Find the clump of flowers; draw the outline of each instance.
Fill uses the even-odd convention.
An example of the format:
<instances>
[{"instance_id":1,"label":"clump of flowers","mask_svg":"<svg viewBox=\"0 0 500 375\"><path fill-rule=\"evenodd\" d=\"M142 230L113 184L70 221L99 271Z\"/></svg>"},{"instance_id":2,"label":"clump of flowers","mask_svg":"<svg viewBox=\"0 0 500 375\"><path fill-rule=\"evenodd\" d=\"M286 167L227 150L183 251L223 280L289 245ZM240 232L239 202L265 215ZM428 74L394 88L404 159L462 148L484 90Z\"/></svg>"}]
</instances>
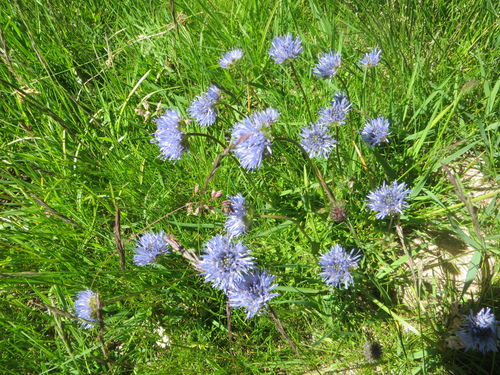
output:
<instances>
[{"instance_id":1,"label":"clump of flowers","mask_svg":"<svg viewBox=\"0 0 500 375\"><path fill-rule=\"evenodd\" d=\"M268 132L268 129L272 123L276 122L279 116L279 112L272 107L260 112L255 112L251 115L244 118L242 122L235 124L232 131L232 137L237 143L234 150L235 155L240 159L241 166L251 170L260 168L263 156L272 153L271 148L271 141L264 131Z\"/></svg>"},{"instance_id":2,"label":"clump of flowers","mask_svg":"<svg viewBox=\"0 0 500 375\"><path fill-rule=\"evenodd\" d=\"M216 235L205 244L204 249L199 265L203 271L201 274L205 276L205 282L212 282L214 288L221 289L226 293L231 289L235 288L237 282L243 279L243 275L252 271L254 267L253 257L249 255L249 250L241 241L237 242L233 242L231 238L218 235Z\"/></svg>"},{"instance_id":3,"label":"clump of flowers","mask_svg":"<svg viewBox=\"0 0 500 375\"><path fill-rule=\"evenodd\" d=\"M352 104L348 100L342 93L338 93L334 95L334 99L335 100L331 101L331 106L326 108L321 108L318 112L319 115L317 123L328 126L333 124L340 125L345 124L347 112L350 110Z\"/></svg>"},{"instance_id":4,"label":"clump of flowers","mask_svg":"<svg viewBox=\"0 0 500 375\"><path fill-rule=\"evenodd\" d=\"M368 196L368 208L376 213L376 219L382 219L388 216L394 216L398 214L402 214L402 209L409 207L406 201L406 197L411 193L411 189L406 189L405 181L399 184L395 180L393 184L388 186L384 181L382 186L375 190L370 192Z\"/></svg>"},{"instance_id":5,"label":"clump of flowers","mask_svg":"<svg viewBox=\"0 0 500 375\"><path fill-rule=\"evenodd\" d=\"M78 292L74 303L74 311L77 316L82 319L86 321L81 323L82 328L86 329L90 329L95 325L97 313L97 302L98 294L88 289Z\"/></svg>"},{"instance_id":6,"label":"clump of flowers","mask_svg":"<svg viewBox=\"0 0 500 375\"><path fill-rule=\"evenodd\" d=\"M156 263L157 257L167 254L169 251L169 247L168 243L164 239L165 236L163 231L161 231L157 234L153 233L145 233L137 240L135 249L135 253L133 257L134 263L141 266L147 266L145 265Z\"/></svg>"},{"instance_id":7,"label":"clump of flowers","mask_svg":"<svg viewBox=\"0 0 500 375\"><path fill-rule=\"evenodd\" d=\"M207 92L203 94L196 97L196 99L192 101L191 105L187 110L190 115L202 126L207 126L211 125L216 122L217 114L215 106L220 97L220 90L217 86L213 85L209 87Z\"/></svg>"},{"instance_id":8,"label":"clump of flowers","mask_svg":"<svg viewBox=\"0 0 500 375\"><path fill-rule=\"evenodd\" d=\"M219 61L219 66L224 69L229 69L235 65L242 57L244 52L240 49L235 49L226 53Z\"/></svg>"},{"instance_id":9,"label":"clump of flowers","mask_svg":"<svg viewBox=\"0 0 500 375\"><path fill-rule=\"evenodd\" d=\"M367 68L376 67L379 63L381 59L381 55L380 57L382 50L377 47L376 47L370 52L365 54L363 58L364 59L359 60L360 65L363 67Z\"/></svg>"},{"instance_id":10,"label":"clump of flowers","mask_svg":"<svg viewBox=\"0 0 500 375\"><path fill-rule=\"evenodd\" d=\"M372 147L379 144L383 142L389 142L388 135L392 133L389 132L389 121L382 116L380 116L375 119L368 120L361 132L362 137L365 142Z\"/></svg>"},{"instance_id":11,"label":"clump of flowers","mask_svg":"<svg viewBox=\"0 0 500 375\"><path fill-rule=\"evenodd\" d=\"M272 42L271 48L269 50L269 55L275 60L275 64L282 64L290 60L297 58L299 53L302 52L303 49L301 45L301 41L298 35L294 40L291 34L287 34L286 36L279 37L275 37Z\"/></svg>"},{"instance_id":12,"label":"clump of flowers","mask_svg":"<svg viewBox=\"0 0 500 375\"><path fill-rule=\"evenodd\" d=\"M179 124L181 117L176 110L169 109L164 112L164 114L155 120L158 128L154 134L155 138L151 139L151 143L156 143L160 148L162 158L174 161L181 159L183 155L187 150L187 142L185 141L184 134L179 128Z\"/></svg>"},{"instance_id":13,"label":"clump of flowers","mask_svg":"<svg viewBox=\"0 0 500 375\"><path fill-rule=\"evenodd\" d=\"M484 354L488 351L498 352L497 347L500 341L500 321L497 321L490 308L484 308L474 315L472 310L470 310L470 315L463 315L467 320L462 326L464 329L456 333L458 334L466 344L465 350L468 351L469 349L478 350Z\"/></svg>"},{"instance_id":14,"label":"clump of flowers","mask_svg":"<svg viewBox=\"0 0 500 375\"><path fill-rule=\"evenodd\" d=\"M343 283L345 288L354 283L353 277L350 273L351 269L358 266L358 263L361 255L353 250L349 253L345 252L342 246L335 244L328 252L320 256L320 264L323 271L319 274L327 285L331 287L341 287Z\"/></svg>"},{"instance_id":15,"label":"clump of flowers","mask_svg":"<svg viewBox=\"0 0 500 375\"><path fill-rule=\"evenodd\" d=\"M327 158L331 151L336 145L338 142L334 140L330 134L328 134L327 129L325 125L316 123L317 124L311 124L311 126L302 128L300 135L301 139L300 144L309 155L310 158L316 157L323 158Z\"/></svg>"},{"instance_id":16,"label":"clump of flowers","mask_svg":"<svg viewBox=\"0 0 500 375\"><path fill-rule=\"evenodd\" d=\"M242 194L239 193L235 196L228 196L229 200L229 211L225 225L226 230L230 236L234 237L238 237L246 233L249 228L251 224L251 219L247 215L246 201Z\"/></svg>"},{"instance_id":17,"label":"clump of flowers","mask_svg":"<svg viewBox=\"0 0 500 375\"><path fill-rule=\"evenodd\" d=\"M246 274L236 283L234 288L229 290L228 296L229 298L229 305L233 307L243 307L247 313L246 319L252 318L254 316L262 313L263 309L267 306L269 301L280 294L271 292L278 286L272 282L274 282L276 276L268 274L265 270L256 270L252 273Z\"/></svg>"},{"instance_id":18,"label":"clump of flowers","mask_svg":"<svg viewBox=\"0 0 500 375\"><path fill-rule=\"evenodd\" d=\"M326 78L330 79L337 74L338 69L340 68L341 62L341 55L336 52L329 52L327 53L323 53L320 57L318 63L314 69L313 73L320 78Z\"/></svg>"}]
</instances>

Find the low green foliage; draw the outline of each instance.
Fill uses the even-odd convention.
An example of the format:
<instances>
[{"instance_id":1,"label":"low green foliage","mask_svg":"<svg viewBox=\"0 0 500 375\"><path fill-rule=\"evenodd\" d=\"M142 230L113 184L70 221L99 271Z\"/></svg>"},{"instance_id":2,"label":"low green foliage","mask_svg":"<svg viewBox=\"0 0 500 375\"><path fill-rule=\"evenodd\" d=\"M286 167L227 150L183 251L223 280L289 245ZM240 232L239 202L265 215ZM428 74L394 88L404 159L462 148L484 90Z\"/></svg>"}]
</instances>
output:
<instances>
[{"instance_id":1,"label":"low green foliage","mask_svg":"<svg viewBox=\"0 0 500 375\"><path fill-rule=\"evenodd\" d=\"M490 306L500 320L499 260L500 102L500 6L491 1L275 1L106 1L2 0L0 8L0 123L0 372L7 374L197 374L294 373L494 374L500 363L495 352L464 351L455 341L464 314ZM253 227L243 239L260 266L276 276L278 296L270 304L300 355L296 354L269 313L245 321L245 311L231 308L229 320L224 293L211 287L180 253L172 252L151 268L133 265L132 256L138 234L151 230L171 233L182 246L199 254L210 237L224 233L224 200L241 192L256 211ZM260 169L248 173L230 152L210 179L215 158L229 145L230 129L250 113L273 106L282 114L273 128L273 136L298 140L298 133L341 91L354 104L345 124L334 128L338 144L328 159L307 160L296 145L278 137ZM208 134L213 138L189 136L190 151L178 162L161 160L158 146L150 142L163 109L176 109L187 118L190 102L214 83L223 89L217 124L201 129L194 121L187 124L188 131ZM355 283L347 289L328 290L319 276L318 257L336 243L362 253L359 267L352 271ZM366 207L366 196L383 183L404 180L412 190L403 216L378 220ZM83 330L73 312L74 295L88 288L100 294L104 326ZM276 65L267 53L274 37L288 34L301 37L303 50L292 65ZM370 149L359 136L367 118L379 116L390 119L390 142ZM342 54L342 66L332 80L318 80L312 72L320 54L332 49ZM220 56L237 46L244 54L236 71L218 67ZM362 69L357 62L377 45L382 51L382 60L376 68ZM364 357L363 344L369 340L382 344L382 358L370 364ZM329 189L348 218L336 221L330 215ZM121 268L118 242L125 248L125 269ZM324 178L327 189L317 178L316 167ZM221 198L210 193L222 190Z\"/></svg>"}]
</instances>

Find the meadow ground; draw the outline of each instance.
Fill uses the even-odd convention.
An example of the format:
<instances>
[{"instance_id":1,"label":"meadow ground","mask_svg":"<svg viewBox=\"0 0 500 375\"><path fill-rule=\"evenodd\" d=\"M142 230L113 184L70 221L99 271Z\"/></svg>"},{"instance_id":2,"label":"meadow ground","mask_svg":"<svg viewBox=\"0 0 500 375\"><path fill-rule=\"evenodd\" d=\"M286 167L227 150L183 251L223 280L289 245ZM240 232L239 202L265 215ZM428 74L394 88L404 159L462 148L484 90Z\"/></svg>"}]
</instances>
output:
<instances>
[{"instance_id":1,"label":"meadow ground","mask_svg":"<svg viewBox=\"0 0 500 375\"><path fill-rule=\"evenodd\" d=\"M500 101L500 5L490 0L217 1L116 1L0 0L0 374L496 374L500 368L494 319L485 308L500 319L499 259ZM201 276L228 265L228 255L211 264L210 251L219 252L222 241L251 264L252 285L242 283L251 276L214 276L214 285ZM271 289L252 267L257 267L274 276ZM237 47L242 52L221 65L220 58ZM85 289L90 291L75 309L75 297ZM239 206L234 197L241 193L247 204ZM327 253L340 244L347 253ZM152 245L143 234L160 235Z\"/></svg>"}]
</instances>

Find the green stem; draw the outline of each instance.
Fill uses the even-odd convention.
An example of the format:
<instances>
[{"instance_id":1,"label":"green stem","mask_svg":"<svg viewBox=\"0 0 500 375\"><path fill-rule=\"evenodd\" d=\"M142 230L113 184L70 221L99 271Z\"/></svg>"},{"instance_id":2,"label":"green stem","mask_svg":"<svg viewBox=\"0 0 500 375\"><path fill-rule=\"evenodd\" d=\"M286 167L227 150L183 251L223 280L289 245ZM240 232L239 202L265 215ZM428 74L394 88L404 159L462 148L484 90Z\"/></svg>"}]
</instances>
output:
<instances>
[{"instance_id":1,"label":"green stem","mask_svg":"<svg viewBox=\"0 0 500 375\"><path fill-rule=\"evenodd\" d=\"M301 91L305 102L309 117L311 123L315 123L314 122L310 108L309 102L306 95L302 85L299 79L297 72L293 63L294 62L290 62L290 65L291 67L296 80Z\"/></svg>"},{"instance_id":2,"label":"green stem","mask_svg":"<svg viewBox=\"0 0 500 375\"><path fill-rule=\"evenodd\" d=\"M304 229L297 220L294 219L289 217L278 215L270 215L264 214L262 215L255 215L255 217L266 218L270 218L288 220L292 222L297 225L298 228L311 244L315 243L314 242L306 232Z\"/></svg>"}]
</instances>

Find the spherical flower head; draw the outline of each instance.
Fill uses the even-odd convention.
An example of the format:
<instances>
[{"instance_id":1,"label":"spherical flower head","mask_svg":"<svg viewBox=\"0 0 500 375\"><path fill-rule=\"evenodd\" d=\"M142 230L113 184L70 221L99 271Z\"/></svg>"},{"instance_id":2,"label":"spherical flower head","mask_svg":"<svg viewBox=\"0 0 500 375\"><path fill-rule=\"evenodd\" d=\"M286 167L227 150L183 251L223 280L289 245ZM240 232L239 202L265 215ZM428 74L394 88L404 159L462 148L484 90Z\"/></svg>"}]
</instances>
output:
<instances>
[{"instance_id":1,"label":"spherical flower head","mask_svg":"<svg viewBox=\"0 0 500 375\"><path fill-rule=\"evenodd\" d=\"M154 134L155 138L151 139L151 143L157 143L160 148L161 154L161 158L175 161L181 159L183 155L187 150L187 142L185 141L184 134L179 128L179 123L181 118L179 114L176 110L171 110L169 109L161 116L155 120L157 126L157 130Z\"/></svg>"},{"instance_id":2,"label":"spherical flower head","mask_svg":"<svg viewBox=\"0 0 500 375\"><path fill-rule=\"evenodd\" d=\"M299 135L303 138L300 142L300 144L308 154L310 158L318 157L319 158L328 158L328 155L338 142L333 139L328 133L325 125L316 123L317 124L311 124L311 127L303 127Z\"/></svg>"},{"instance_id":3,"label":"spherical flower head","mask_svg":"<svg viewBox=\"0 0 500 375\"><path fill-rule=\"evenodd\" d=\"M97 301L98 295L89 289L77 293L74 305L74 311L77 316L82 319L86 321L81 323L82 328L86 329L90 329L95 325L97 313Z\"/></svg>"},{"instance_id":4,"label":"spherical flower head","mask_svg":"<svg viewBox=\"0 0 500 375\"><path fill-rule=\"evenodd\" d=\"M368 120L361 132L362 138L368 145L372 147L379 144L383 142L389 142L388 136L392 132L389 132L389 121L383 117L381 115L375 119Z\"/></svg>"},{"instance_id":5,"label":"spherical flower head","mask_svg":"<svg viewBox=\"0 0 500 375\"><path fill-rule=\"evenodd\" d=\"M212 85L205 94L199 95L192 101L191 105L187 110L190 115L202 126L209 126L216 122L217 114L215 106L220 97L220 90L216 85Z\"/></svg>"},{"instance_id":6,"label":"spherical flower head","mask_svg":"<svg viewBox=\"0 0 500 375\"><path fill-rule=\"evenodd\" d=\"M228 52L219 60L219 64L221 68L225 69L229 69L235 65L242 57L244 52L240 49L235 49Z\"/></svg>"},{"instance_id":7,"label":"spherical flower head","mask_svg":"<svg viewBox=\"0 0 500 375\"><path fill-rule=\"evenodd\" d=\"M268 304L270 300L279 295L279 293L270 293L278 286L273 283L275 279L275 275L269 275L265 270L255 270L253 273L245 274L228 293L229 301L229 305L233 307L240 307L244 308L247 314L245 319L250 319L256 315L261 314Z\"/></svg>"},{"instance_id":8,"label":"spherical flower head","mask_svg":"<svg viewBox=\"0 0 500 375\"><path fill-rule=\"evenodd\" d=\"M164 233L165 232L161 231L157 234L153 233L145 233L137 240L136 244L135 253L133 258L134 263L141 266L145 266L149 264L154 264L159 256L167 254L169 251L169 247L168 243L164 240Z\"/></svg>"},{"instance_id":9,"label":"spherical flower head","mask_svg":"<svg viewBox=\"0 0 500 375\"><path fill-rule=\"evenodd\" d=\"M478 350L484 354L488 351L498 352L497 346L500 341L500 329L499 325L500 321L495 320L495 316L491 312L491 308L484 308L476 315L473 314L472 310L470 310L470 315L463 315L468 320L461 326L465 329L456 333L458 334L466 344L465 350L468 351L469 349Z\"/></svg>"},{"instance_id":10,"label":"spherical flower head","mask_svg":"<svg viewBox=\"0 0 500 375\"><path fill-rule=\"evenodd\" d=\"M228 215L226 220L225 227L230 237L238 237L246 233L249 228L251 224L251 219L248 217L247 212L246 203L245 199L241 193L239 193L235 196L228 196L230 203L230 211Z\"/></svg>"},{"instance_id":11,"label":"spherical flower head","mask_svg":"<svg viewBox=\"0 0 500 375\"><path fill-rule=\"evenodd\" d=\"M336 52L329 52L327 53L323 53L320 57L318 63L314 69L313 73L320 78L325 78L330 79L337 74L338 69L340 68L341 62L341 55Z\"/></svg>"},{"instance_id":12,"label":"spherical flower head","mask_svg":"<svg viewBox=\"0 0 500 375\"><path fill-rule=\"evenodd\" d=\"M345 124L347 112L351 109L351 104L347 98L342 93L338 93L334 95L334 99L331 103L331 106L326 108L321 108L318 112L319 115L317 123L328 126L333 124L340 125Z\"/></svg>"},{"instance_id":13,"label":"spherical flower head","mask_svg":"<svg viewBox=\"0 0 500 375\"><path fill-rule=\"evenodd\" d=\"M345 252L341 245L335 244L330 250L330 251L320 256L320 264L323 271L319 274L327 285L330 287L341 287L343 283L345 288L354 283L354 281L350 273L350 269L358 266L358 262L361 255L353 250L349 253Z\"/></svg>"},{"instance_id":14,"label":"spherical flower head","mask_svg":"<svg viewBox=\"0 0 500 375\"><path fill-rule=\"evenodd\" d=\"M268 136L269 131L268 129L272 123L276 122L279 116L279 112L271 107L261 112L255 112L251 115L244 118L242 122L235 124L232 131L232 139L237 143L234 149L234 153L240 160L240 165L250 171L261 167L263 156L272 153L271 146L271 141Z\"/></svg>"},{"instance_id":15,"label":"spherical flower head","mask_svg":"<svg viewBox=\"0 0 500 375\"><path fill-rule=\"evenodd\" d=\"M203 271L202 273L205 277L205 282L212 282L214 288L220 289L227 293L229 289L234 288L236 283L243 278L244 274L250 272L254 266L253 257L249 256L249 251L245 245L243 245L241 241L237 242L233 242L230 238L218 235L216 235L205 244L204 249L204 253L201 257L200 266Z\"/></svg>"},{"instance_id":16,"label":"spherical flower head","mask_svg":"<svg viewBox=\"0 0 500 375\"><path fill-rule=\"evenodd\" d=\"M400 184L395 181L388 187L384 181L382 186L372 192L367 196L368 200L368 208L376 213L376 218L381 219L385 218L387 216L394 216L397 214L402 214L402 209L409 207L405 200L407 196L411 193L411 189L406 189L405 181Z\"/></svg>"},{"instance_id":17,"label":"spherical flower head","mask_svg":"<svg viewBox=\"0 0 500 375\"><path fill-rule=\"evenodd\" d=\"M365 54L363 58L364 59L359 60L359 62L362 67L369 68L377 66L379 64L381 57L380 57L382 50L377 47L376 47L370 52Z\"/></svg>"},{"instance_id":18,"label":"spherical flower head","mask_svg":"<svg viewBox=\"0 0 500 375\"><path fill-rule=\"evenodd\" d=\"M294 40L291 34L285 35L287 36L275 37L272 42L271 47L269 50L269 55L274 58L275 64L282 64L290 60L297 58L299 53L303 50L301 43L300 37L298 35Z\"/></svg>"}]
</instances>

